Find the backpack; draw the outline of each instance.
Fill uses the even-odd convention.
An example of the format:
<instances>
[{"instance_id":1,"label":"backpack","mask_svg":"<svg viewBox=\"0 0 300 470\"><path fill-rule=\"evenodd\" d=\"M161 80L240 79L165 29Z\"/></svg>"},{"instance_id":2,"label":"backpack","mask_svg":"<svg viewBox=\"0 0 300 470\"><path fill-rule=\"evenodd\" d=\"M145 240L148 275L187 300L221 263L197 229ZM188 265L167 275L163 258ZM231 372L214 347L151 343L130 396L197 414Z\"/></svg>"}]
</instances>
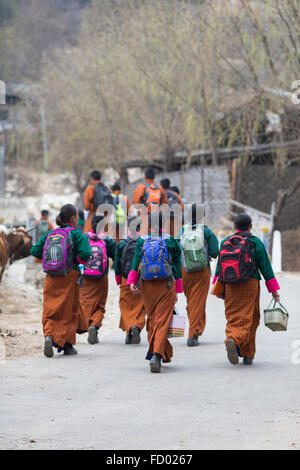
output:
<instances>
[{"instance_id":1,"label":"backpack","mask_svg":"<svg viewBox=\"0 0 300 470\"><path fill-rule=\"evenodd\" d=\"M73 260L73 255L74 253L72 236L71 235L72 227L61 228L61 227L54 230L47 236L43 250L43 268L46 273L53 276L65 275L72 270L75 264Z\"/></svg>"},{"instance_id":2,"label":"backpack","mask_svg":"<svg viewBox=\"0 0 300 470\"><path fill-rule=\"evenodd\" d=\"M141 280L154 280L167 279L169 280L173 278L172 267L171 261L167 246L165 238L155 237L150 237L145 239L145 240L142 252L142 258L140 268Z\"/></svg>"},{"instance_id":3,"label":"backpack","mask_svg":"<svg viewBox=\"0 0 300 470\"><path fill-rule=\"evenodd\" d=\"M165 191L168 201L169 208L170 207L174 205L179 203L178 198L175 192L169 189Z\"/></svg>"},{"instance_id":4,"label":"backpack","mask_svg":"<svg viewBox=\"0 0 300 470\"><path fill-rule=\"evenodd\" d=\"M84 266L83 273L83 277L86 278L99 279L103 277L105 273L107 266L107 252L106 245L104 240L99 239L97 235L91 232L85 234L88 238L92 253L92 256Z\"/></svg>"},{"instance_id":5,"label":"backpack","mask_svg":"<svg viewBox=\"0 0 300 470\"><path fill-rule=\"evenodd\" d=\"M186 272L194 272L204 270L209 264L208 249L206 241L204 237L204 225L198 225L193 228L192 225L185 225L183 234L182 234L180 243L181 247L181 258L182 264Z\"/></svg>"},{"instance_id":6,"label":"backpack","mask_svg":"<svg viewBox=\"0 0 300 470\"><path fill-rule=\"evenodd\" d=\"M156 184L151 184L147 183L145 187L144 196L144 200L145 204L148 208L151 204L155 204L159 205L160 204L162 195L158 185Z\"/></svg>"},{"instance_id":7,"label":"backpack","mask_svg":"<svg viewBox=\"0 0 300 470\"><path fill-rule=\"evenodd\" d=\"M138 241L128 236L126 245L125 245L122 253L121 262L121 274L126 280L128 276L131 269L131 267L135 253L136 243Z\"/></svg>"},{"instance_id":8,"label":"backpack","mask_svg":"<svg viewBox=\"0 0 300 470\"><path fill-rule=\"evenodd\" d=\"M254 250L253 244L250 239L251 234L247 233L237 233L228 237L223 243L219 256L220 266L220 274L219 279L221 283L237 283L245 281L251 278L255 269L255 264L252 256L253 248Z\"/></svg>"},{"instance_id":9,"label":"backpack","mask_svg":"<svg viewBox=\"0 0 300 470\"><path fill-rule=\"evenodd\" d=\"M37 238L38 240L49 231L49 224L47 220L43 219L40 219L37 226Z\"/></svg>"},{"instance_id":10,"label":"backpack","mask_svg":"<svg viewBox=\"0 0 300 470\"><path fill-rule=\"evenodd\" d=\"M100 182L95 184L94 189L94 199L93 203L96 209L103 204L108 204L113 205L113 198L110 192L110 190L102 183Z\"/></svg>"},{"instance_id":11,"label":"backpack","mask_svg":"<svg viewBox=\"0 0 300 470\"><path fill-rule=\"evenodd\" d=\"M126 214L127 210L124 210L125 197L122 196L124 195L112 195L113 197L113 202L115 209L115 220L117 224L121 224L121 225L125 223L127 219Z\"/></svg>"}]
</instances>

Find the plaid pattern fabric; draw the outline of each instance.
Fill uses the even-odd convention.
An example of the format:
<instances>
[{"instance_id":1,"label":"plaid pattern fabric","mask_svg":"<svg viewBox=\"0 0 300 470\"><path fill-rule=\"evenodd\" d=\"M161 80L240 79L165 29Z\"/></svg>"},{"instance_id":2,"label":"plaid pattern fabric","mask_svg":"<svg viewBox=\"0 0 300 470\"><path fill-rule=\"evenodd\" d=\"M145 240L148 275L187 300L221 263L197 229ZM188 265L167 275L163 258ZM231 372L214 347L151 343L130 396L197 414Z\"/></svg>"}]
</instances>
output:
<instances>
[{"instance_id":1,"label":"plaid pattern fabric","mask_svg":"<svg viewBox=\"0 0 300 470\"><path fill-rule=\"evenodd\" d=\"M120 323L119 327L127 333L128 336L131 326L137 326L141 332L145 325L145 310L142 298L140 294L132 294L130 287L126 285L126 279L122 277L122 283L120 287L120 298L119 302L121 314Z\"/></svg>"},{"instance_id":2,"label":"plaid pattern fabric","mask_svg":"<svg viewBox=\"0 0 300 470\"><path fill-rule=\"evenodd\" d=\"M147 358L150 358L152 354L159 353L163 358L163 362L170 362L173 355L173 349L171 343L167 340L168 330L173 313L176 298L175 285L173 281L169 290L167 280L155 280L153 281L142 281L141 286L141 292L143 301L147 315L147 328L149 348Z\"/></svg>"},{"instance_id":3,"label":"plaid pattern fabric","mask_svg":"<svg viewBox=\"0 0 300 470\"><path fill-rule=\"evenodd\" d=\"M240 356L245 357L254 358L256 349L255 344L256 331L260 321L260 309L259 305L260 291L259 281L253 278L238 284L225 284L225 315L227 320L226 333L226 337L225 344L230 337L234 340L236 346L240 348Z\"/></svg>"},{"instance_id":4,"label":"plaid pattern fabric","mask_svg":"<svg viewBox=\"0 0 300 470\"><path fill-rule=\"evenodd\" d=\"M72 344L76 344L76 333L78 321L78 312L79 286L77 282L79 274L76 270L72 270L65 276L51 276L47 275L45 280L44 289L43 311L42 320L44 336L50 336L53 342L62 348L64 347L66 342Z\"/></svg>"},{"instance_id":5,"label":"plaid pattern fabric","mask_svg":"<svg viewBox=\"0 0 300 470\"><path fill-rule=\"evenodd\" d=\"M94 326L101 327L104 315L108 291L108 276L104 275L101 279L83 279L83 283L80 289L79 303L80 301L79 315L78 330L82 331L87 330L89 326Z\"/></svg>"},{"instance_id":6,"label":"plaid pattern fabric","mask_svg":"<svg viewBox=\"0 0 300 470\"><path fill-rule=\"evenodd\" d=\"M189 332L188 337L193 339L194 335L201 336L206 326L206 302L209 290L210 282L210 275L209 266L205 269L197 272L186 272L182 267L183 290L187 300L187 312L189 320Z\"/></svg>"}]
</instances>

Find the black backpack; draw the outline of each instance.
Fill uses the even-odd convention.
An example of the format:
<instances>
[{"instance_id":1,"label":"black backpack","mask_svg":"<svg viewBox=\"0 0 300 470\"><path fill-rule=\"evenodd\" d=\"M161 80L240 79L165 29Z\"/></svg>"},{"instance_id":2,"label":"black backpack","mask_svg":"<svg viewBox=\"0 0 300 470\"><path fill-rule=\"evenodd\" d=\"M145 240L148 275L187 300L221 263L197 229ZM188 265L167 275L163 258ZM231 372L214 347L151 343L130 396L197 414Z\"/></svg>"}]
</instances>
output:
<instances>
[{"instance_id":1,"label":"black backpack","mask_svg":"<svg viewBox=\"0 0 300 470\"><path fill-rule=\"evenodd\" d=\"M175 192L169 189L165 191L168 201L168 203L169 207L170 207L174 205L179 203L178 198Z\"/></svg>"},{"instance_id":2,"label":"black backpack","mask_svg":"<svg viewBox=\"0 0 300 470\"><path fill-rule=\"evenodd\" d=\"M113 198L111 194L109 189L102 183L100 182L101 183L96 183L94 187L94 200L93 202L96 209L101 205L104 204L108 204L113 205Z\"/></svg>"},{"instance_id":3,"label":"black backpack","mask_svg":"<svg viewBox=\"0 0 300 470\"><path fill-rule=\"evenodd\" d=\"M121 260L121 273L123 277L127 279L128 276L131 269L131 267L135 253L135 251L137 240L134 239L128 236L127 241L127 242L123 250Z\"/></svg>"}]
</instances>

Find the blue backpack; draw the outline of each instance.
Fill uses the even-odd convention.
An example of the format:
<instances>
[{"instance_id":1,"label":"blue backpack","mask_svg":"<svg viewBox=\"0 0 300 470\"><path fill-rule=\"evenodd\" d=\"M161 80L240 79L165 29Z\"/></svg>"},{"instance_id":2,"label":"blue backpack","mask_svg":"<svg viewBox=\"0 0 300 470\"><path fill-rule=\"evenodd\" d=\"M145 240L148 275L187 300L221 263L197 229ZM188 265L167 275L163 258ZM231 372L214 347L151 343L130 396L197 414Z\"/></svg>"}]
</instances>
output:
<instances>
[{"instance_id":1,"label":"blue backpack","mask_svg":"<svg viewBox=\"0 0 300 470\"><path fill-rule=\"evenodd\" d=\"M173 278L172 269L172 265L165 239L161 238L153 238L150 237L145 240L142 252L142 259L140 267L141 280L154 280L167 279L169 280Z\"/></svg>"}]
</instances>

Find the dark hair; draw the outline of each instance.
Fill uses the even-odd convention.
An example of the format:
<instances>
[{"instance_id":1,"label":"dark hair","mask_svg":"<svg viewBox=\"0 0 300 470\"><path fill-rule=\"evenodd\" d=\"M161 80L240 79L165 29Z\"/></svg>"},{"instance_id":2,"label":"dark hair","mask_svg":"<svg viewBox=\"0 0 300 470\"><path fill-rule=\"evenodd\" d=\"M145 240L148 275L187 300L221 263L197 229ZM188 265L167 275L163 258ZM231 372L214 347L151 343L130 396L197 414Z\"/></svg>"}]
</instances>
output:
<instances>
[{"instance_id":1,"label":"dark hair","mask_svg":"<svg viewBox=\"0 0 300 470\"><path fill-rule=\"evenodd\" d=\"M201 219L205 216L205 211L203 206L203 211L200 211L200 204L194 203L193 203L190 209L190 223L194 226L200 223Z\"/></svg>"},{"instance_id":2,"label":"dark hair","mask_svg":"<svg viewBox=\"0 0 300 470\"><path fill-rule=\"evenodd\" d=\"M131 224L136 221L139 223L134 227L134 228L136 232L140 232L141 224L141 219L137 216L133 216L129 217L127 222L128 226L128 230L129 228L130 232L134 232L133 231L131 228Z\"/></svg>"},{"instance_id":3,"label":"dark hair","mask_svg":"<svg viewBox=\"0 0 300 470\"><path fill-rule=\"evenodd\" d=\"M160 185L161 185L163 189L169 189L170 187L170 180L167 178L165 178L160 181Z\"/></svg>"},{"instance_id":4,"label":"dark hair","mask_svg":"<svg viewBox=\"0 0 300 470\"><path fill-rule=\"evenodd\" d=\"M41 210L41 216L45 216L49 214L49 211L47 210Z\"/></svg>"},{"instance_id":5,"label":"dark hair","mask_svg":"<svg viewBox=\"0 0 300 470\"><path fill-rule=\"evenodd\" d=\"M102 176L100 171L95 170L91 172L90 175L91 178L98 181L98 180L100 181Z\"/></svg>"},{"instance_id":6,"label":"dark hair","mask_svg":"<svg viewBox=\"0 0 300 470\"><path fill-rule=\"evenodd\" d=\"M145 171L145 178L148 179L154 179L155 177L155 172L153 168L147 168Z\"/></svg>"},{"instance_id":7,"label":"dark hair","mask_svg":"<svg viewBox=\"0 0 300 470\"><path fill-rule=\"evenodd\" d=\"M177 186L174 186L170 187L170 189L178 194L180 194L180 191L178 187Z\"/></svg>"},{"instance_id":8,"label":"dark hair","mask_svg":"<svg viewBox=\"0 0 300 470\"><path fill-rule=\"evenodd\" d=\"M237 230L246 231L247 231L252 224L252 220L250 216L246 213L241 213L237 215L234 220L234 225Z\"/></svg>"},{"instance_id":9,"label":"dark hair","mask_svg":"<svg viewBox=\"0 0 300 470\"><path fill-rule=\"evenodd\" d=\"M96 214L92 216L91 223L93 232L96 233L98 223L102 221L104 219L104 215L101 214L99 215Z\"/></svg>"},{"instance_id":10,"label":"dark hair","mask_svg":"<svg viewBox=\"0 0 300 470\"><path fill-rule=\"evenodd\" d=\"M120 185L117 183L115 183L111 188L112 191L120 191L121 189Z\"/></svg>"},{"instance_id":11,"label":"dark hair","mask_svg":"<svg viewBox=\"0 0 300 470\"><path fill-rule=\"evenodd\" d=\"M80 219L84 219L84 214L83 210L78 210L78 214Z\"/></svg>"},{"instance_id":12,"label":"dark hair","mask_svg":"<svg viewBox=\"0 0 300 470\"><path fill-rule=\"evenodd\" d=\"M56 224L61 227L62 226L65 224L67 224L72 217L77 215L77 210L75 206L71 204L65 204L65 205L61 207L59 215L56 218Z\"/></svg>"},{"instance_id":13,"label":"dark hair","mask_svg":"<svg viewBox=\"0 0 300 470\"><path fill-rule=\"evenodd\" d=\"M153 229L157 229L159 233L162 233L164 221L162 212L160 211L156 211L151 213L148 215L148 221L149 227L151 227Z\"/></svg>"}]
</instances>

